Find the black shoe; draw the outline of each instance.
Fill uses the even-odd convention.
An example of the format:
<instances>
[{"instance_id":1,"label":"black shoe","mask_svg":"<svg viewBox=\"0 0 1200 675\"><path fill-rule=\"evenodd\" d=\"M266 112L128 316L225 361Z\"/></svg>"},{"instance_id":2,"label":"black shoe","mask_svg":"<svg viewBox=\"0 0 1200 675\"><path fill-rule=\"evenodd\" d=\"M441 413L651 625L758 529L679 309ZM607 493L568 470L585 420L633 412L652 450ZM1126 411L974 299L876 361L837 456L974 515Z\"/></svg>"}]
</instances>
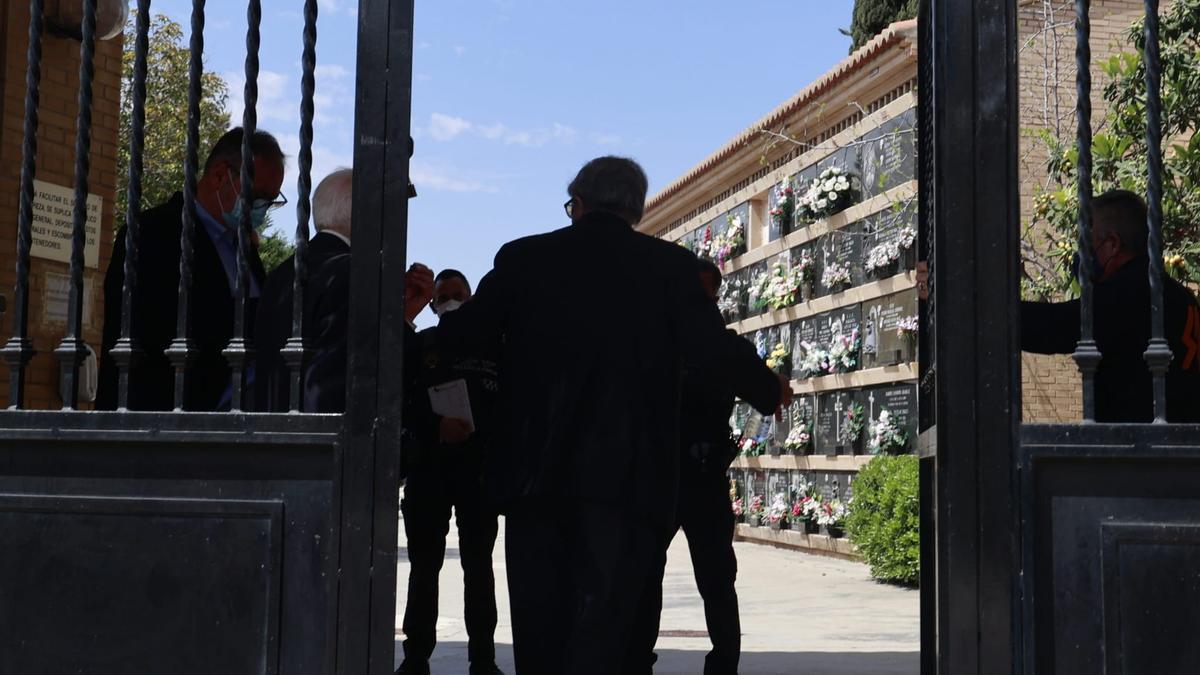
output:
<instances>
[{"instance_id":1,"label":"black shoe","mask_svg":"<svg viewBox=\"0 0 1200 675\"><path fill-rule=\"evenodd\" d=\"M501 669L493 662L485 665L471 665L469 671L469 675L505 675Z\"/></svg>"},{"instance_id":2,"label":"black shoe","mask_svg":"<svg viewBox=\"0 0 1200 675\"><path fill-rule=\"evenodd\" d=\"M418 662L405 660L396 671L394 675L430 675L430 669L427 662Z\"/></svg>"}]
</instances>

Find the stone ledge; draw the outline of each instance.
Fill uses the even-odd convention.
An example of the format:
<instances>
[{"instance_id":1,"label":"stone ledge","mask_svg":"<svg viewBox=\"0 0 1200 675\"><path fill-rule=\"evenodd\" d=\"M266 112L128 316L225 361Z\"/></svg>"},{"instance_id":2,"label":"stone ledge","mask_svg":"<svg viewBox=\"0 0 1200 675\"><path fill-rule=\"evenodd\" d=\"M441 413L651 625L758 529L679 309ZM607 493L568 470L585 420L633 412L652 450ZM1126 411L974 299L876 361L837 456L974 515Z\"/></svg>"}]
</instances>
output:
<instances>
[{"instance_id":1,"label":"stone ledge","mask_svg":"<svg viewBox=\"0 0 1200 675\"><path fill-rule=\"evenodd\" d=\"M844 471L859 471L875 457L868 455L809 455L803 456L785 455L775 456L766 455L754 457L736 457L730 468L749 469L815 471L829 472Z\"/></svg>"},{"instance_id":2,"label":"stone ledge","mask_svg":"<svg viewBox=\"0 0 1200 675\"><path fill-rule=\"evenodd\" d=\"M846 538L836 539L817 534L809 535L802 532L790 530L774 530L764 527L753 527L740 523L736 525L735 540L762 544L855 561L861 561L862 557L855 546Z\"/></svg>"}]
</instances>

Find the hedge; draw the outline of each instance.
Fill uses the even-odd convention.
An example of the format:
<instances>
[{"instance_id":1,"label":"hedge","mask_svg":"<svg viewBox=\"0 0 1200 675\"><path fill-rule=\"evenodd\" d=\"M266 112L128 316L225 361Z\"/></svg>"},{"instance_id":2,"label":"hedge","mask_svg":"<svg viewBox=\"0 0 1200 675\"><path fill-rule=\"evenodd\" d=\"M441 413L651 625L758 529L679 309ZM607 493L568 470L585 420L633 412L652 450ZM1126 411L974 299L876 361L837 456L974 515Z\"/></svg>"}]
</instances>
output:
<instances>
[{"instance_id":1,"label":"hedge","mask_svg":"<svg viewBox=\"0 0 1200 675\"><path fill-rule=\"evenodd\" d=\"M910 586L918 586L920 577L919 498L919 476L918 459L914 456L878 456L866 465L859 473L853 484L853 498L847 523L847 533L864 557L870 568L872 576L882 581Z\"/></svg>"}]
</instances>

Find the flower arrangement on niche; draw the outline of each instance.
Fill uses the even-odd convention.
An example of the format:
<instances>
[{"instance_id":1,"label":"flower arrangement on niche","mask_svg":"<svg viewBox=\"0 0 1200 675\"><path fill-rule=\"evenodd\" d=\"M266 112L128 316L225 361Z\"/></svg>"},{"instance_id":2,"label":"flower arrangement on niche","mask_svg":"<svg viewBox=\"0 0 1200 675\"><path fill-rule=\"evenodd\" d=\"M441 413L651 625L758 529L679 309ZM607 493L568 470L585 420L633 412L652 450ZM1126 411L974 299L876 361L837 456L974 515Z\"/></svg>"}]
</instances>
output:
<instances>
[{"instance_id":1,"label":"flower arrangement on niche","mask_svg":"<svg viewBox=\"0 0 1200 675\"><path fill-rule=\"evenodd\" d=\"M917 341L919 332L919 319L916 315L900 318L897 324L897 337L901 339L912 349L915 345Z\"/></svg>"},{"instance_id":2,"label":"flower arrangement on niche","mask_svg":"<svg viewBox=\"0 0 1200 675\"><path fill-rule=\"evenodd\" d=\"M790 351L784 343L777 343L765 360L767 366L777 373L782 375L789 376L792 370L792 357Z\"/></svg>"},{"instance_id":3,"label":"flower arrangement on niche","mask_svg":"<svg viewBox=\"0 0 1200 675\"><path fill-rule=\"evenodd\" d=\"M740 518L744 515L745 509L744 500L739 497L734 500L731 505L731 509L736 518Z\"/></svg>"},{"instance_id":4,"label":"flower arrangement on niche","mask_svg":"<svg viewBox=\"0 0 1200 675\"><path fill-rule=\"evenodd\" d=\"M766 524L773 529L786 529L791 507L787 500L787 496L783 493L777 493L772 499L771 504L766 508L764 519Z\"/></svg>"},{"instance_id":5,"label":"flower arrangement on niche","mask_svg":"<svg viewBox=\"0 0 1200 675\"><path fill-rule=\"evenodd\" d=\"M822 275L822 285L834 292L838 292L850 286L852 282L852 273L850 264L847 262L842 262L832 261L825 268Z\"/></svg>"},{"instance_id":6,"label":"flower arrangement on niche","mask_svg":"<svg viewBox=\"0 0 1200 675\"><path fill-rule=\"evenodd\" d=\"M775 204L770 213L774 225L782 231L786 231L790 228L796 208L796 203L793 189L789 177L775 187Z\"/></svg>"},{"instance_id":7,"label":"flower arrangement on niche","mask_svg":"<svg viewBox=\"0 0 1200 675\"><path fill-rule=\"evenodd\" d=\"M739 319L741 314L741 299L743 290L746 284L743 277L739 275L735 275L728 278L722 283L718 301L718 308L727 321L735 321Z\"/></svg>"},{"instance_id":8,"label":"flower arrangement on niche","mask_svg":"<svg viewBox=\"0 0 1200 675\"><path fill-rule=\"evenodd\" d=\"M824 501L819 504L816 518L818 525L825 527L830 537L837 538L841 537L846 518L849 512L848 506L839 500Z\"/></svg>"},{"instance_id":9,"label":"flower arrangement on niche","mask_svg":"<svg viewBox=\"0 0 1200 675\"><path fill-rule=\"evenodd\" d=\"M858 200L860 192L858 176L839 167L830 167L821 172L819 176L811 182L806 193L800 197L798 211L801 219L810 223L828 217L846 209Z\"/></svg>"},{"instance_id":10,"label":"flower arrangement on niche","mask_svg":"<svg viewBox=\"0 0 1200 675\"><path fill-rule=\"evenodd\" d=\"M878 244L871 249L866 256L865 267L868 273L881 277L893 274L898 271L900 260L905 253L913 249L916 241L916 230L909 225L901 229L896 238Z\"/></svg>"},{"instance_id":11,"label":"flower arrangement on niche","mask_svg":"<svg viewBox=\"0 0 1200 675\"><path fill-rule=\"evenodd\" d=\"M847 373L857 368L859 360L861 341L858 327L852 329L847 333L843 332L843 322L837 321L831 327L833 333L828 350L827 368L829 373Z\"/></svg>"},{"instance_id":12,"label":"flower arrangement on niche","mask_svg":"<svg viewBox=\"0 0 1200 675\"><path fill-rule=\"evenodd\" d=\"M845 408L841 427L842 439L845 443L850 444L856 443L862 436L864 429L864 409L862 404L852 400Z\"/></svg>"},{"instance_id":13,"label":"flower arrangement on niche","mask_svg":"<svg viewBox=\"0 0 1200 675\"><path fill-rule=\"evenodd\" d=\"M807 420L802 419L793 424L783 444L784 449L795 455L800 455L807 454L811 451L812 445L812 435L811 422Z\"/></svg>"},{"instance_id":14,"label":"flower arrangement on niche","mask_svg":"<svg viewBox=\"0 0 1200 675\"><path fill-rule=\"evenodd\" d=\"M829 357L828 350L814 343L807 341L801 341L801 347L804 351L804 355L800 362L799 368L803 378L811 378L829 373Z\"/></svg>"},{"instance_id":15,"label":"flower arrangement on niche","mask_svg":"<svg viewBox=\"0 0 1200 675\"><path fill-rule=\"evenodd\" d=\"M761 495L755 495L751 498L747 514L747 522L752 525L756 525L760 524L764 513L764 497Z\"/></svg>"},{"instance_id":16,"label":"flower arrangement on niche","mask_svg":"<svg viewBox=\"0 0 1200 675\"><path fill-rule=\"evenodd\" d=\"M748 305L751 312L758 313L763 311L769 306L770 298L768 292L770 280L770 274L764 271L754 276L750 281L747 289Z\"/></svg>"},{"instance_id":17,"label":"flower arrangement on niche","mask_svg":"<svg viewBox=\"0 0 1200 675\"><path fill-rule=\"evenodd\" d=\"M906 451L908 443L907 432L896 422L895 418L887 408L882 408L878 419L870 424L867 444L870 454L900 454Z\"/></svg>"}]
</instances>

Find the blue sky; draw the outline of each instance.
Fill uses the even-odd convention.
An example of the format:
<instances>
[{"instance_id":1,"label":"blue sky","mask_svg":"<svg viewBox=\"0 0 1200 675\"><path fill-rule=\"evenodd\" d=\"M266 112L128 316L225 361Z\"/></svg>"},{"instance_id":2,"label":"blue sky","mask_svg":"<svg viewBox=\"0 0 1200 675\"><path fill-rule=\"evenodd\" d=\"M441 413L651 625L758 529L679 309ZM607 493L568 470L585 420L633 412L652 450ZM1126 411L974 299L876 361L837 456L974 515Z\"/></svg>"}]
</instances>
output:
<instances>
[{"instance_id":1,"label":"blue sky","mask_svg":"<svg viewBox=\"0 0 1200 675\"><path fill-rule=\"evenodd\" d=\"M584 162L603 153L635 157L648 171L652 194L845 57L850 41L837 30L849 25L853 0L692 0L416 0L413 121L416 151L411 170L420 195L410 205L409 256L436 269L455 266L475 282L490 268L494 252L507 240L564 226L565 186ZM335 168L351 165L357 1L321 0L318 43L317 106L314 146L314 181ZM300 0L263 0L259 126L276 134L292 157L298 149L297 141L302 17ZM230 82L230 110L240 123L245 23L243 2L209 2L205 65ZM153 8L189 26L190 0L155 0ZM291 199L295 192L294 161L283 188ZM216 8L236 7L238 11L222 15ZM294 212L287 209L273 217L280 221Z\"/></svg>"}]
</instances>

